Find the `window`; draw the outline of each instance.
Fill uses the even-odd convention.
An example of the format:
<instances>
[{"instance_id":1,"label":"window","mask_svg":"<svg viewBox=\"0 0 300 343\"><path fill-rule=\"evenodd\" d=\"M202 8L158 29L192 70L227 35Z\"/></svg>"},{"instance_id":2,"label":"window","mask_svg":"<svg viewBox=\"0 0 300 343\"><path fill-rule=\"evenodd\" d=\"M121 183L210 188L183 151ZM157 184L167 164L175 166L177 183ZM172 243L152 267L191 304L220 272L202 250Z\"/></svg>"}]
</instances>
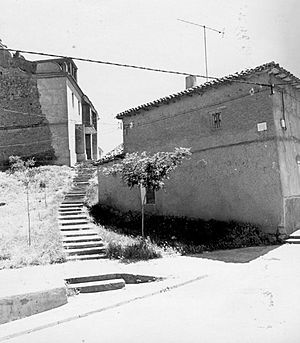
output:
<instances>
[{"instance_id":1,"label":"window","mask_svg":"<svg viewBox=\"0 0 300 343\"><path fill-rule=\"evenodd\" d=\"M148 188L146 190L146 204L155 204L155 190Z\"/></svg>"},{"instance_id":2,"label":"window","mask_svg":"<svg viewBox=\"0 0 300 343\"><path fill-rule=\"evenodd\" d=\"M74 109L74 93L72 93L72 106Z\"/></svg>"},{"instance_id":3,"label":"window","mask_svg":"<svg viewBox=\"0 0 300 343\"><path fill-rule=\"evenodd\" d=\"M81 108L81 104L79 100L78 101L78 115L82 114L81 113L80 108Z\"/></svg>"},{"instance_id":4,"label":"window","mask_svg":"<svg viewBox=\"0 0 300 343\"><path fill-rule=\"evenodd\" d=\"M213 129L217 129L221 127L221 114L220 112L216 112L211 114L211 125Z\"/></svg>"}]
</instances>

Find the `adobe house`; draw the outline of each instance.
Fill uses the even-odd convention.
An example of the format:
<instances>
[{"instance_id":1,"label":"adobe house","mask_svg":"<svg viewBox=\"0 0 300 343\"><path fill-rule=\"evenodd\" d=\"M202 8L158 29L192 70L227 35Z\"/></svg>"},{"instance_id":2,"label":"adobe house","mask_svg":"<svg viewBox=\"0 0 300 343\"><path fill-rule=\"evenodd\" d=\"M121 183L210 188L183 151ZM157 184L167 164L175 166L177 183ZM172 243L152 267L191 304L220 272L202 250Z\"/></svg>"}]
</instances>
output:
<instances>
[{"instance_id":1,"label":"adobe house","mask_svg":"<svg viewBox=\"0 0 300 343\"><path fill-rule=\"evenodd\" d=\"M79 86L77 80L77 67L72 59L66 58L59 58L36 61L36 74L37 84L40 95L41 108L49 122L52 135L52 143L57 158L56 163L72 166L77 162L81 162L87 160L96 160L98 157L98 140L97 136L98 126L98 114L92 103Z\"/></svg>"},{"instance_id":2,"label":"adobe house","mask_svg":"<svg viewBox=\"0 0 300 343\"><path fill-rule=\"evenodd\" d=\"M148 211L167 215L184 216L207 219L234 220L259 224L267 232L285 235L295 231L300 224L300 176L299 172L300 160L300 80L275 62L271 62L248 70L197 86L193 85L193 77L188 77L188 88L183 91L125 111L116 116L123 121L124 153L147 151L151 153L159 151L173 151L175 147L191 147L192 157L176 170L166 184L166 191L156 192L156 205L148 205ZM113 205L123 210L140 210L139 190L131 190L113 177L101 177L99 188L99 198L102 203Z\"/></svg>"}]
</instances>

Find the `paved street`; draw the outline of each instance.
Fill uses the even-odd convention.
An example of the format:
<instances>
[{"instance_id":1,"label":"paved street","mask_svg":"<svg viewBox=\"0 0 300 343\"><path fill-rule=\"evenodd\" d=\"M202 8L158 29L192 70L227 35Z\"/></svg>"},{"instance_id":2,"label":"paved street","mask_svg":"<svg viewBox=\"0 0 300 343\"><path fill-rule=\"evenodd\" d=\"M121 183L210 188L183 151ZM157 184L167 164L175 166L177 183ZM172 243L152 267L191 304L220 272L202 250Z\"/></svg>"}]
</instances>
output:
<instances>
[{"instance_id":1,"label":"paved street","mask_svg":"<svg viewBox=\"0 0 300 343\"><path fill-rule=\"evenodd\" d=\"M217 260L203 258L174 258L166 261L170 264L170 271L175 271L177 262L178 275L182 269L182 278L175 278L172 283L158 283L146 285L127 285L125 290L97 294L81 295L73 299L68 306L77 306L85 317L71 316L72 310L66 317L67 321L54 326L55 318L60 319L58 310L48 311L50 327L42 329L38 320L40 315L31 317L23 329L29 328L37 317L35 331L29 334L21 334L6 341L11 343L86 342L186 342L249 342L296 343L300 340L299 325L300 300L298 291L300 287L300 275L298 266L300 262L300 247L293 245L285 245L270 251L266 254L247 263L227 263ZM157 261L151 268L157 272L165 262ZM15 332L21 331L22 326L15 322ZM96 312L88 314L88 310ZM217 252L214 256L220 258ZM8 327L12 323L2 327Z\"/></svg>"}]
</instances>

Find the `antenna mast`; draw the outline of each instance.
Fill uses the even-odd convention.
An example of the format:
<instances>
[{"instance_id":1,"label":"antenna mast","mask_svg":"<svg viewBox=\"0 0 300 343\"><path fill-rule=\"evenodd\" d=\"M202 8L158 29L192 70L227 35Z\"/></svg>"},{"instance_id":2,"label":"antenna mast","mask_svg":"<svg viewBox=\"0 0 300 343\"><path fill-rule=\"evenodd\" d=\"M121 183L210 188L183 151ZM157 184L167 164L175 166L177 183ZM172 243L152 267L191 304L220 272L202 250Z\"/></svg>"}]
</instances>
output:
<instances>
[{"instance_id":1,"label":"antenna mast","mask_svg":"<svg viewBox=\"0 0 300 343\"><path fill-rule=\"evenodd\" d=\"M203 28L204 44L205 65L206 81L208 81L208 70L207 53L207 45L206 30L210 30L216 32L220 34L222 34L222 39L224 35L224 28L223 31L218 30L204 25L202 25L184 20L180 19L177 19L177 20L182 22L200 27L202 27Z\"/></svg>"}]
</instances>

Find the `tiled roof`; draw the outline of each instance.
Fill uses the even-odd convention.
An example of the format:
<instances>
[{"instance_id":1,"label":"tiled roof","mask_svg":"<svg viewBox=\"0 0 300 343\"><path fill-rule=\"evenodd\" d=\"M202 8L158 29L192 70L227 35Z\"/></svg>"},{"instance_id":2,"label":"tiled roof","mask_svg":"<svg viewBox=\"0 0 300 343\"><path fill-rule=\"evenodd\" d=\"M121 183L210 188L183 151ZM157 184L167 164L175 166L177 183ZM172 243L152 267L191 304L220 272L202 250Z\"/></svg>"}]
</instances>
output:
<instances>
[{"instance_id":1,"label":"tiled roof","mask_svg":"<svg viewBox=\"0 0 300 343\"><path fill-rule=\"evenodd\" d=\"M124 151L124 147L122 142L121 144L120 144L112 150L106 154L101 158L93 163L95 165L102 165L116 160L121 159L125 156Z\"/></svg>"},{"instance_id":2,"label":"tiled roof","mask_svg":"<svg viewBox=\"0 0 300 343\"><path fill-rule=\"evenodd\" d=\"M229 82L241 81L253 74L265 71L270 69L270 73L278 77L282 80L286 82L292 82L296 88L300 88L300 79L296 77L292 74L273 61L268 63L261 65L255 68L243 70L243 71L207 82L201 85L186 89L180 92L164 97L158 99L127 110L117 114L115 118L119 119L136 114L142 110L147 110L153 107L157 107L163 104L167 104L172 101L176 101L186 96L191 96L195 94L198 94L212 87L218 86Z\"/></svg>"}]
</instances>

